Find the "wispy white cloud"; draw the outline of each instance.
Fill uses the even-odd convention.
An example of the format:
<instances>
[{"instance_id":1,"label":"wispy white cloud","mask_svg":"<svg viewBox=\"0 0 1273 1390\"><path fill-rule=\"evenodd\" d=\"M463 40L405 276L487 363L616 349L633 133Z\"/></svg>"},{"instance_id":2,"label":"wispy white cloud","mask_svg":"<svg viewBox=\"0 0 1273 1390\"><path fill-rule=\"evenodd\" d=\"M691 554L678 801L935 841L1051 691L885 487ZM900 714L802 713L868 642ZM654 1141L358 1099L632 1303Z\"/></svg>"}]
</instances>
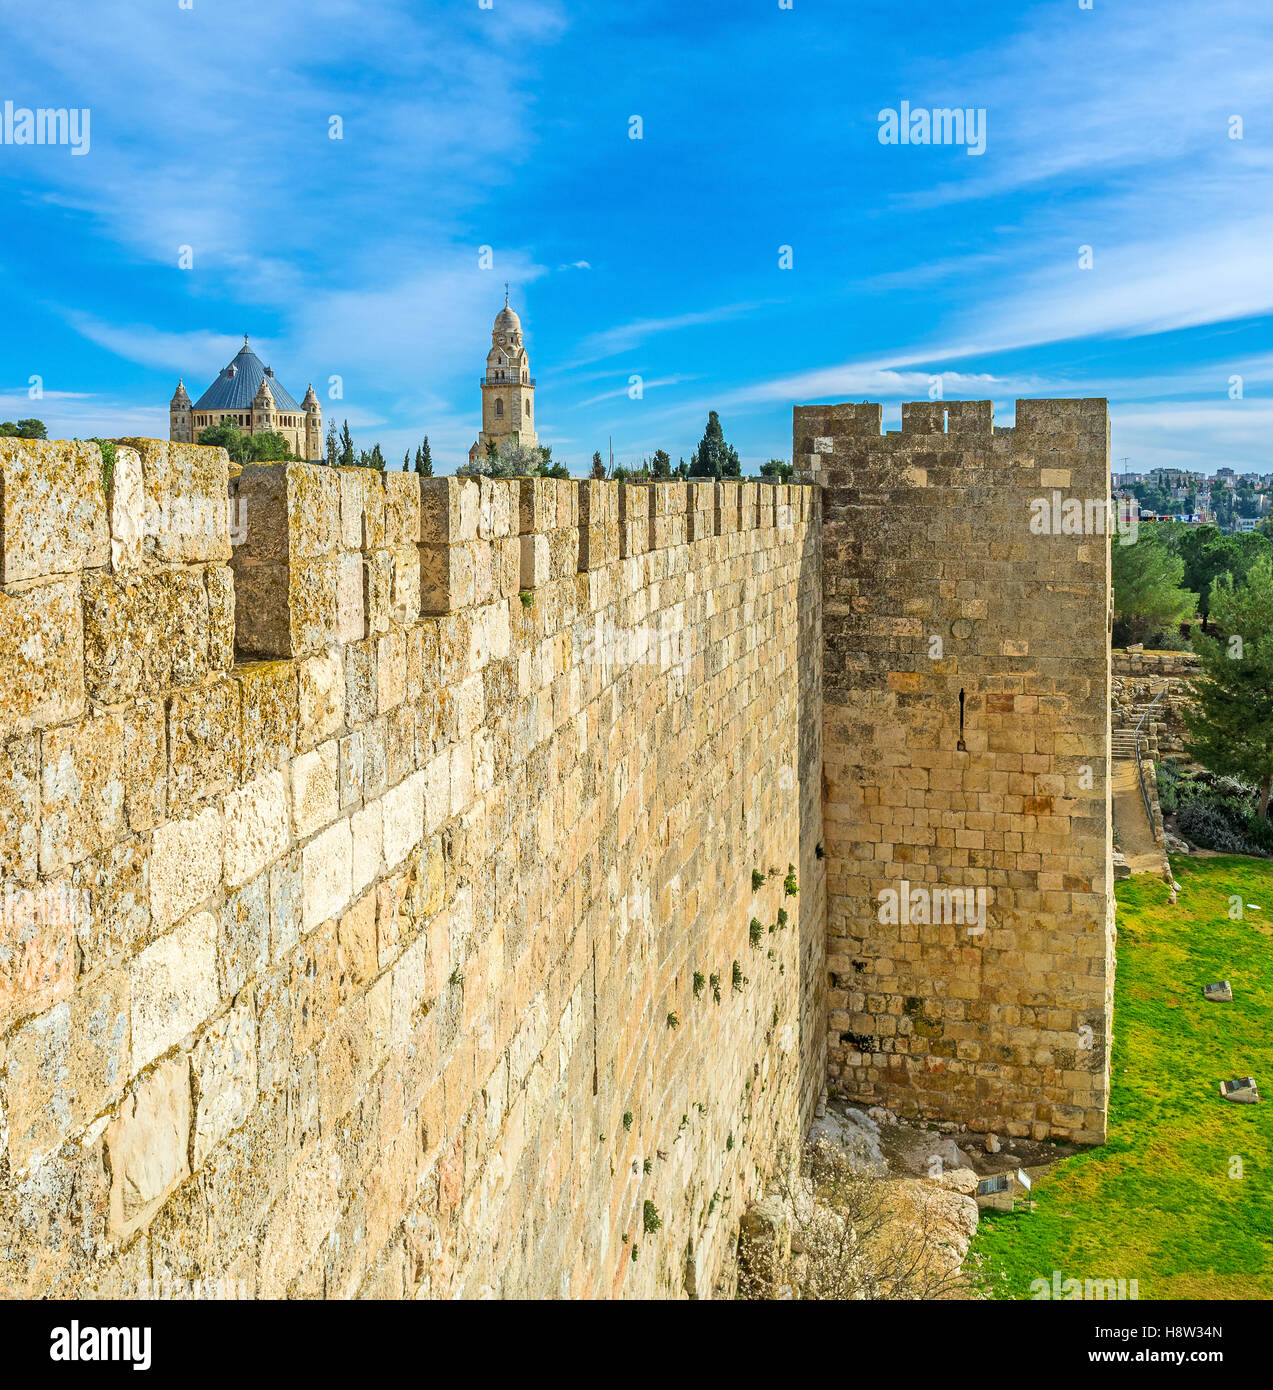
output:
<instances>
[{"instance_id":1,"label":"wispy white cloud","mask_svg":"<svg viewBox=\"0 0 1273 1390\"><path fill-rule=\"evenodd\" d=\"M744 302L720 306L712 309L638 320L590 334L582 340L571 365L584 365L629 351L657 336L734 319L757 308L756 302Z\"/></svg>"}]
</instances>

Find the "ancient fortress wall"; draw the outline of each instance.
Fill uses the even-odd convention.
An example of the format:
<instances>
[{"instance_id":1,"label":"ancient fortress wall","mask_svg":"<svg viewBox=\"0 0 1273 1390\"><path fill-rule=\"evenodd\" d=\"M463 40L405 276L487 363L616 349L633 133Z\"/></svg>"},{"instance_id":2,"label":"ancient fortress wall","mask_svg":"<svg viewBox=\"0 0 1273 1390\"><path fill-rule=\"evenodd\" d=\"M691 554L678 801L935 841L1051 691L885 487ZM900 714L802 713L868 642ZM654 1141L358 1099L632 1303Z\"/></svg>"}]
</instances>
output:
<instances>
[{"instance_id":1,"label":"ancient fortress wall","mask_svg":"<svg viewBox=\"0 0 1273 1390\"><path fill-rule=\"evenodd\" d=\"M107 481L96 446L0 440L0 850L6 891L0 945L0 1294L133 1296L222 1279L249 1296L656 1295L709 1292L727 1266L739 1215L810 1119L826 1070L819 490L813 487L476 481L294 465L247 468L232 489L223 450L127 440ZM836 802L837 913L846 900L842 806Z\"/></svg>"},{"instance_id":2,"label":"ancient fortress wall","mask_svg":"<svg viewBox=\"0 0 1273 1390\"><path fill-rule=\"evenodd\" d=\"M994 429L989 401L904 404L901 431L882 435L879 405L812 406L795 410L797 476L823 485L824 746L831 1086L849 1097L880 1100L906 1114L966 1122L972 1129L1098 1141L1105 1135L1113 974L1112 877L1109 804L1108 538L1089 529L1109 498L1108 417L1104 400L1021 400L1014 429ZM950 889L985 889L984 923L955 920ZM1029 522L1047 502L1046 530ZM1074 530L1074 500L1086 517Z\"/></svg>"}]
</instances>

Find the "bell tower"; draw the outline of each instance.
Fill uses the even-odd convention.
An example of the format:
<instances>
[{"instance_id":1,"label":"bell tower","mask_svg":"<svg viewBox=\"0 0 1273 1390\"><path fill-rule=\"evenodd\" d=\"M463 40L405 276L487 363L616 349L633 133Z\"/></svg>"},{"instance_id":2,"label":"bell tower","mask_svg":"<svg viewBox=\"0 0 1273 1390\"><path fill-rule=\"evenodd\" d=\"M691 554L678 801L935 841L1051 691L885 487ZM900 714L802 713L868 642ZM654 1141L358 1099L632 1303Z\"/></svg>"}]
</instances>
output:
<instances>
[{"instance_id":1,"label":"bell tower","mask_svg":"<svg viewBox=\"0 0 1273 1390\"><path fill-rule=\"evenodd\" d=\"M486 372L480 383L482 395L482 428L477 441L470 450L469 462L478 461L486 455L488 443L494 442L497 448L504 440L533 448L538 446L534 412L535 380L530 374L520 318L509 306L507 282L505 304L494 320L491 347L487 355Z\"/></svg>"}]
</instances>

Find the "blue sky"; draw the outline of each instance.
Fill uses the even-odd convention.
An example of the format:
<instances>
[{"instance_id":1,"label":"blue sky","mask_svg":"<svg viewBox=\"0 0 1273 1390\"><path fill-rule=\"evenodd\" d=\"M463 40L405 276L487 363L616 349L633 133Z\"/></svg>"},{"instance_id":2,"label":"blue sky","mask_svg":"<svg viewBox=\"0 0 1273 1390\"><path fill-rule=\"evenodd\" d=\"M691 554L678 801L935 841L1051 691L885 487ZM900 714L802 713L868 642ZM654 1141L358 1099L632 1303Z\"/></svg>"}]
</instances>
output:
<instances>
[{"instance_id":1,"label":"blue sky","mask_svg":"<svg viewBox=\"0 0 1273 1390\"><path fill-rule=\"evenodd\" d=\"M247 333L297 398L313 380L325 412L395 459L428 432L439 472L461 463L479 428L479 378L506 278L528 334L541 440L579 471L612 435L616 459L689 455L714 407L748 468L791 453L791 405L823 400L883 400L887 427L940 376L945 398L993 398L1002 424L1020 395L1108 395L1116 462L1273 470L1273 15L1260 0L889 4L841 0L574 0L378 0L189 0L0 0L0 105L89 107L91 148L1 145L0 418L39 414L57 436L167 434L167 405L179 374L197 396ZM880 144L880 110L910 106L986 109L986 151ZM30 377L43 379L43 400L28 399Z\"/></svg>"}]
</instances>

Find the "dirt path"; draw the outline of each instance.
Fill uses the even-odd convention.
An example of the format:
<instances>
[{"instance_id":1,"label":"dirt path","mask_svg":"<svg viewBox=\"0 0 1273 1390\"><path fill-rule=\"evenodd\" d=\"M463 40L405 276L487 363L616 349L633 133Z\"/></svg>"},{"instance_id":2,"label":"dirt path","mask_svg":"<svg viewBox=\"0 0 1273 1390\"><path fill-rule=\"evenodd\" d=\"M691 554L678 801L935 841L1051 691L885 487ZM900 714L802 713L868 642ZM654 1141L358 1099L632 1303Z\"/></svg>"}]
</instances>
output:
<instances>
[{"instance_id":1,"label":"dirt path","mask_svg":"<svg viewBox=\"0 0 1273 1390\"><path fill-rule=\"evenodd\" d=\"M1163 852L1156 842L1145 810L1134 760L1115 760L1112 765L1112 807L1114 823L1119 833L1119 846L1133 874L1143 873L1162 874L1164 860Z\"/></svg>"}]
</instances>

